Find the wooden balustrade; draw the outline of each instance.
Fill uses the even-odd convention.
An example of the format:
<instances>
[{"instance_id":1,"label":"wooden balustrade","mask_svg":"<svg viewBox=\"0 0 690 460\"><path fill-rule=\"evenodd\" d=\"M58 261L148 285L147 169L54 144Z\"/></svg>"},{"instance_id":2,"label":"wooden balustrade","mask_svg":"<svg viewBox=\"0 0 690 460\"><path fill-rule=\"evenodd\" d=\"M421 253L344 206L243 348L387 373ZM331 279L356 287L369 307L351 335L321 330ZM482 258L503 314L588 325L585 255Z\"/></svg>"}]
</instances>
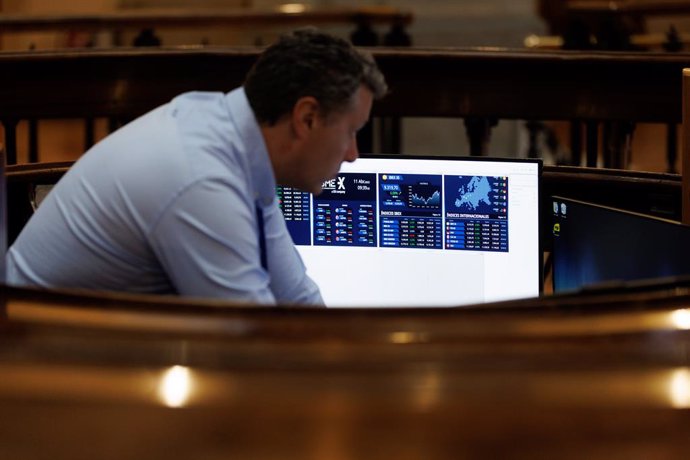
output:
<instances>
[{"instance_id":1,"label":"wooden balustrade","mask_svg":"<svg viewBox=\"0 0 690 460\"><path fill-rule=\"evenodd\" d=\"M592 53L490 50L400 49L376 48L372 51L389 82L391 93L373 106L374 117L454 117L466 119L474 154L480 154L493 119L573 120L580 129L573 136L573 156L579 160L582 144L582 126L587 127L587 165L595 165L598 151L597 136L599 124L614 124L620 128L638 122L677 124L681 122L681 74L687 60L683 55L646 53ZM231 49L125 49L61 52L3 53L0 57L0 118L5 129L5 144L10 164L16 161L16 123L21 119L107 117L127 121L189 89L226 91L240 84L260 50L249 48ZM606 164L614 168L613 159L625 151L631 130L612 128ZM39 159L34 145L33 160ZM399 152L399 144L390 153Z\"/></svg>"},{"instance_id":2,"label":"wooden balustrade","mask_svg":"<svg viewBox=\"0 0 690 460\"><path fill-rule=\"evenodd\" d=\"M579 49L597 47L601 49L610 46L623 45L628 46L632 43L627 39L633 34L647 31L646 23L648 18L659 17L675 18L690 15L690 4L683 0L539 0L538 5L539 13L547 23L551 32L561 35L569 45ZM616 38L615 42L610 42L609 38Z\"/></svg>"}]
</instances>

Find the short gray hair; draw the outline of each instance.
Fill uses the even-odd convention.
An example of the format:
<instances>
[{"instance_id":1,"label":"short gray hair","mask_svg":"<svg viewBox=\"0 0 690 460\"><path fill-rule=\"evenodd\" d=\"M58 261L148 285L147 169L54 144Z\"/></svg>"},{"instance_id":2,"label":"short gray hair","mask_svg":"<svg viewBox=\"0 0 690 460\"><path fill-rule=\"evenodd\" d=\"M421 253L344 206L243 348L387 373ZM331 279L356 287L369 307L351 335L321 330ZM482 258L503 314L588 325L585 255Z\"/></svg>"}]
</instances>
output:
<instances>
[{"instance_id":1,"label":"short gray hair","mask_svg":"<svg viewBox=\"0 0 690 460\"><path fill-rule=\"evenodd\" d=\"M244 83L244 88L251 106L259 123L273 125L283 116L289 113L300 98L311 95L319 102L323 116L342 110L349 106L360 85L364 85L373 92L375 100L382 97L388 92L385 79L371 55L354 47L347 41L310 28L297 30L281 37L278 42L266 49L260 56L248 74Z\"/></svg>"}]
</instances>

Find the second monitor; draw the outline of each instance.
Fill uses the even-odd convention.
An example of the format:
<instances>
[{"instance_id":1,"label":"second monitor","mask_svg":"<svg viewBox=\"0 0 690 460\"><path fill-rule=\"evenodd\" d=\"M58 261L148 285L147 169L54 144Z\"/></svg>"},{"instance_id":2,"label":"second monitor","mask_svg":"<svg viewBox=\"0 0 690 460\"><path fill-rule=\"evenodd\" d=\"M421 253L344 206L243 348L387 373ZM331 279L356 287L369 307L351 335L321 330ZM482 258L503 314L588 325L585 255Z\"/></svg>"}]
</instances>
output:
<instances>
[{"instance_id":1,"label":"second monitor","mask_svg":"<svg viewBox=\"0 0 690 460\"><path fill-rule=\"evenodd\" d=\"M556 196L552 198L553 266L553 291L559 293L606 286L623 288L636 283L662 278L680 278L690 276L690 227L676 222L600 205Z\"/></svg>"}]
</instances>

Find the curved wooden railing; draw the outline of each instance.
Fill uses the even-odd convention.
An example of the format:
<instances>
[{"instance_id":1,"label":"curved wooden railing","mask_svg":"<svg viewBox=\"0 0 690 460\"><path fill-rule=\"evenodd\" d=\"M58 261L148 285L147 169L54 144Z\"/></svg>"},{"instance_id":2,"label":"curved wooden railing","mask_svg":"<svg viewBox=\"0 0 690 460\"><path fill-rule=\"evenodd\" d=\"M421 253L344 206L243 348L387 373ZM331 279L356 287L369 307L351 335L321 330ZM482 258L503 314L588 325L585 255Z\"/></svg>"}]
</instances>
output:
<instances>
[{"instance_id":1,"label":"curved wooden railing","mask_svg":"<svg viewBox=\"0 0 690 460\"><path fill-rule=\"evenodd\" d=\"M4 13L0 14L0 32L53 31L75 30L94 31L122 29L163 28L246 27L261 27L270 26L293 27L309 25L360 24L380 24L405 27L412 23L414 14L410 11L382 5L354 7L315 7L303 4L293 3L282 5L275 9L231 9L205 8L183 9L178 8L162 9L133 9L87 14L20 14Z\"/></svg>"},{"instance_id":2,"label":"curved wooden railing","mask_svg":"<svg viewBox=\"0 0 690 460\"><path fill-rule=\"evenodd\" d=\"M4 411L0 422L3 450L18 458L42 458L48 444L51 458L82 459L103 451L99 458L168 459L172 448L176 455L195 457L202 454L248 458L305 458L318 451L318 457L397 458L455 458L461 450L465 455L510 457L517 450L530 457L563 457L564 450L593 458L653 453L666 458L682 458L687 453L690 416L689 379L688 287L679 286L639 293L596 294L515 301L492 306L449 309L341 310L258 308L165 298L1 288L6 307L0 328L0 402Z\"/></svg>"},{"instance_id":3,"label":"curved wooden railing","mask_svg":"<svg viewBox=\"0 0 690 460\"><path fill-rule=\"evenodd\" d=\"M390 95L374 104L373 115L380 117L464 117L473 155L485 151L492 119L567 120L575 122L571 149L577 159L583 148L582 127L587 127L586 151L589 165L596 163L598 148L598 127L605 123L611 135L605 151L605 158L616 158L625 150L634 122L652 122L676 124L681 122L681 73L688 60L682 54L534 52L504 50L394 49L377 48L372 50L389 83ZM183 92L192 89L226 91L240 84L260 50L253 48L203 49L123 49L59 52L3 53L0 57L0 117L6 132L6 148L10 162L16 161L16 123L23 119L62 117L109 117L127 120L139 115ZM399 131L393 129L391 145L383 153L400 152ZM590 78L597 74L596 85ZM607 159L608 167L617 166ZM50 75L50 84L46 84L46 75Z\"/></svg>"}]
</instances>

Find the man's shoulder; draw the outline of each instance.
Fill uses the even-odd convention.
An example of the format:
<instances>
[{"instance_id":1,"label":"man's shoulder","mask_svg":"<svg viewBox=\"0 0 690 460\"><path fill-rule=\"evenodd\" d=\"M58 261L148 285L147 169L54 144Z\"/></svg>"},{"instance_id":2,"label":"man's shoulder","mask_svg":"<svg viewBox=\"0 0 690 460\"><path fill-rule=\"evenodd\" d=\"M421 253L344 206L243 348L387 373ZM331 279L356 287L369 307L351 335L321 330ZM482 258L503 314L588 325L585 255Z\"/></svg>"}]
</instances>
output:
<instances>
[{"instance_id":1,"label":"man's shoulder","mask_svg":"<svg viewBox=\"0 0 690 460\"><path fill-rule=\"evenodd\" d=\"M216 91L201 91L195 90L182 93L174 97L171 102L174 103L204 103L217 100L222 98L226 95L224 93Z\"/></svg>"}]
</instances>

